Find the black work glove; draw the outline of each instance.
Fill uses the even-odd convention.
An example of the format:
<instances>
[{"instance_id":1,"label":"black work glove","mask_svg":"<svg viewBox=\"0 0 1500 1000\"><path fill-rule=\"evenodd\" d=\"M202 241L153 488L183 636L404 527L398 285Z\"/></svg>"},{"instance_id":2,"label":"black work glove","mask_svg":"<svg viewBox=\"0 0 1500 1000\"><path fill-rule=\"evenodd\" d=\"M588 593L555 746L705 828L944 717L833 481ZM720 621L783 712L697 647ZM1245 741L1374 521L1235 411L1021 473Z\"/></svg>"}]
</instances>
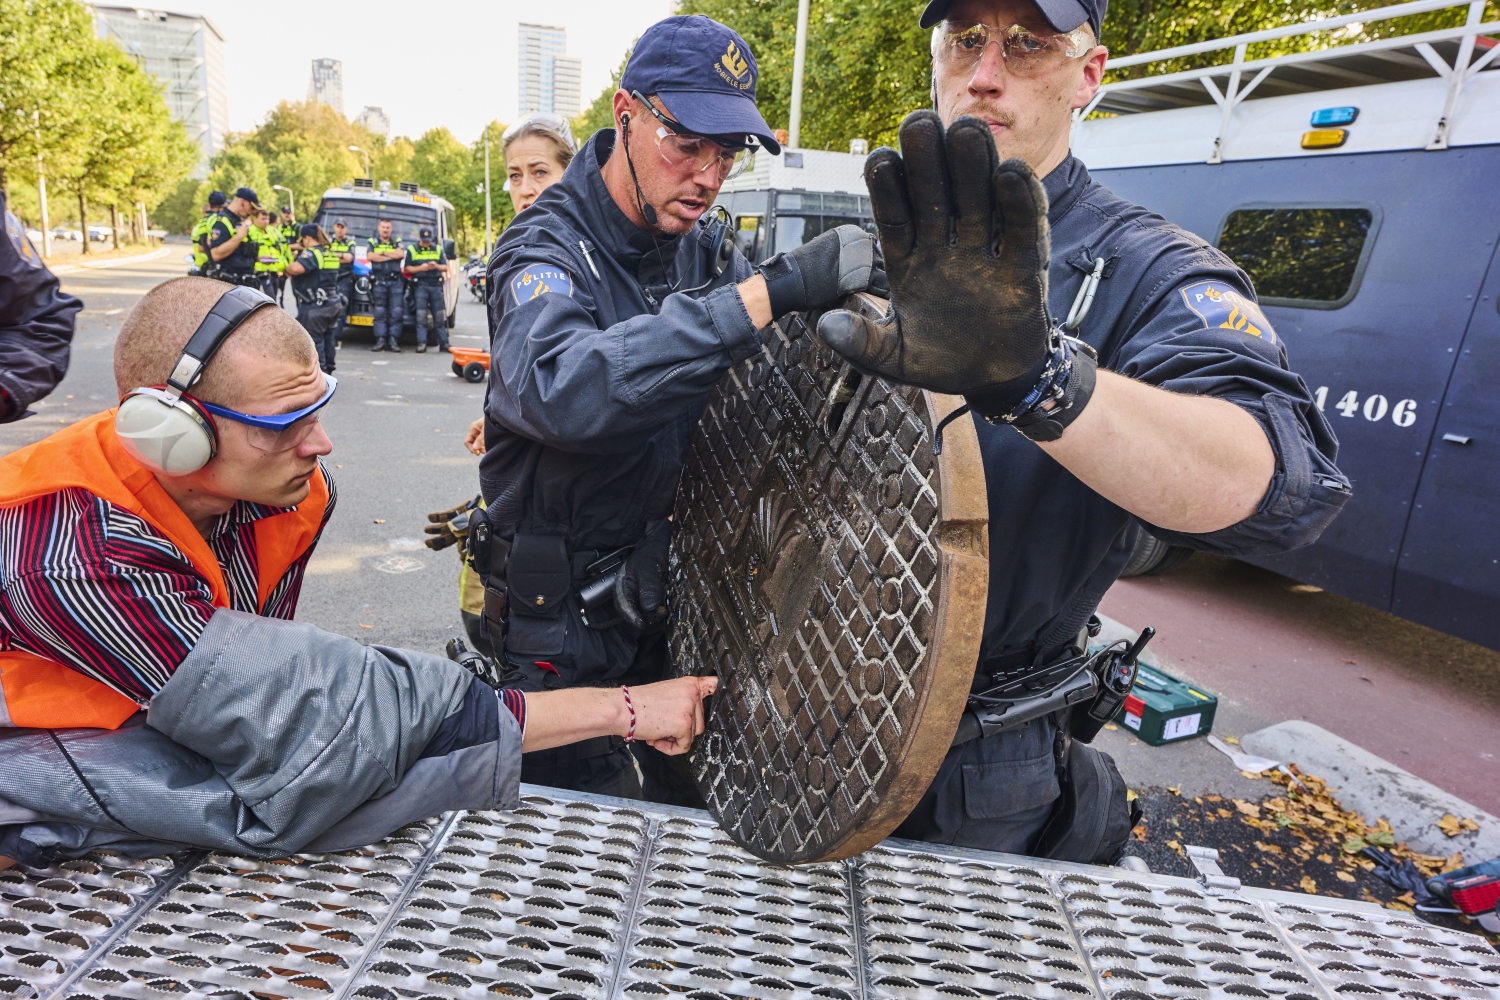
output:
<instances>
[{"instance_id":1,"label":"black work glove","mask_svg":"<svg viewBox=\"0 0 1500 1000\"><path fill-rule=\"evenodd\" d=\"M875 237L857 226L845 224L822 234L803 245L770 258L760 268L766 282L773 318L792 312L826 308L847 294L869 291L882 295L888 294L889 285L879 257Z\"/></svg>"},{"instance_id":2,"label":"black work glove","mask_svg":"<svg viewBox=\"0 0 1500 1000\"><path fill-rule=\"evenodd\" d=\"M614 586L614 599L617 609L630 628L640 634L646 634L659 630L667 619L666 594L666 579L671 529L671 521L662 520L648 526L646 536L635 547L617 574Z\"/></svg>"},{"instance_id":3,"label":"black work glove","mask_svg":"<svg viewBox=\"0 0 1500 1000\"><path fill-rule=\"evenodd\" d=\"M424 541L426 546L436 551L463 542L467 535L469 527L469 512L473 505L472 502L444 511L427 514L430 523L424 530L424 534L428 536Z\"/></svg>"},{"instance_id":4,"label":"black work glove","mask_svg":"<svg viewBox=\"0 0 1500 1000\"><path fill-rule=\"evenodd\" d=\"M964 394L982 414L1004 413L1021 401L1042 376L1046 365L1052 323L1047 307L1049 248L1048 202L1044 187L1022 159L999 162L990 131L982 120L960 117L945 133L938 114L924 109L907 116L900 129L901 154L883 146L868 157L865 171L890 281L892 309L882 320L869 320L844 310L826 313L818 324L819 337L858 368L894 381L942 392Z\"/></svg>"}]
</instances>

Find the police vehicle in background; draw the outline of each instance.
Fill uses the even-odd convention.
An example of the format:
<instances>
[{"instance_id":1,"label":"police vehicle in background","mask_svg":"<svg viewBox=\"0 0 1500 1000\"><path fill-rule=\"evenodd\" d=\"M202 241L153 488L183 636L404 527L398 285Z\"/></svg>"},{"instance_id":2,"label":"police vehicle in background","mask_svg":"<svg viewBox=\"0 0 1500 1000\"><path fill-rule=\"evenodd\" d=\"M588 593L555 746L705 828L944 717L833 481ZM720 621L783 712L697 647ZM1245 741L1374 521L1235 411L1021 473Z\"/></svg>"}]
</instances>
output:
<instances>
[{"instance_id":1,"label":"police vehicle in background","mask_svg":"<svg viewBox=\"0 0 1500 1000\"><path fill-rule=\"evenodd\" d=\"M1353 498L1316 545L1251 562L1434 628L1500 650L1500 234L1500 21L1484 22L1484 2L1420 1L1110 61L1110 71L1151 65L1153 74L1106 84L1076 123L1073 150L1103 185L1215 243L1250 274L1265 313L1340 439L1339 466L1353 481ZM1356 24L1382 27L1392 37L1287 55L1259 57L1256 46ZM1131 572L1147 571L1183 556L1142 531ZM1445 10L1456 27L1405 34L1393 18ZM1182 69L1184 56L1211 66Z\"/></svg>"},{"instance_id":2,"label":"police vehicle in background","mask_svg":"<svg viewBox=\"0 0 1500 1000\"><path fill-rule=\"evenodd\" d=\"M754 264L802 244L828 230L844 224L873 227L874 221L863 173L866 153L861 140L855 140L851 153L811 150L785 150L777 157L760 150L749 170L725 182L714 206L727 212L737 248Z\"/></svg>"},{"instance_id":3,"label":"police vehicle in background","mask_svg":"<svg viewBox=\"0 0 1500 1000\"><path fill-rule=\"evenodd\" d=\"M375 239L378 219L391 219L393 235L401 240L403 247L418 244L420 228L431 227L435 234L434 244L441 247L450 263L455 259L454 235L455 229L454 207L450 203L412 183L401 182L393 192L389 181L379 181L378 189L371 179L357 178L339 188L330 188L324 195L313 221L332 235L334 220L343 219L358 256L360 247L367 249ZM347 324L369 330L373 327L372 281L367 266L361 267L357 260ZM464 278L455 263L443 280L446 324L450 330L455 326L457 302ZM404 329L414 329L415 315L412 284L408 281L405 289L406 307Z\"/></svg>"}]
</instances>

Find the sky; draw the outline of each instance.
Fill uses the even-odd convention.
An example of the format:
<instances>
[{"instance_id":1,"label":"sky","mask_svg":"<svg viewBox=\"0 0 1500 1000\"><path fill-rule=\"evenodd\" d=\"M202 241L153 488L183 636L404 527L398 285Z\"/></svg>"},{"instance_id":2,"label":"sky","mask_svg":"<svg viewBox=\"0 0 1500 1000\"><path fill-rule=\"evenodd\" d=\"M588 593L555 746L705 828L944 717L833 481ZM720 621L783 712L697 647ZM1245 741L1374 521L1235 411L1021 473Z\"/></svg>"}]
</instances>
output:
<instances>
[{"instance_id":1,"label":"sky","mask_svg":"<svg viewBox=\"0 0 1500 1000\"><path fill-rule=\"evenodd\" d=\"M230 126L235 132L251 129L281 100L305 100L313 58L335 58L343 62L345 113L354 118L365 104L382 107L391 120L392 134L416 137L431 128L445 125L463 143L475 141L489 120L513 121L517 114L517 26L522 21L562 26L567 30L567 55L582 57L582 99L586 105L603 89L630 44L652 23L671 14L672 0L549 0L545 3L521 3L510 0L448 0L442 3L383 0L176 0L158 9L209 16L225 38Z\"/></svg>"}]
</instances>

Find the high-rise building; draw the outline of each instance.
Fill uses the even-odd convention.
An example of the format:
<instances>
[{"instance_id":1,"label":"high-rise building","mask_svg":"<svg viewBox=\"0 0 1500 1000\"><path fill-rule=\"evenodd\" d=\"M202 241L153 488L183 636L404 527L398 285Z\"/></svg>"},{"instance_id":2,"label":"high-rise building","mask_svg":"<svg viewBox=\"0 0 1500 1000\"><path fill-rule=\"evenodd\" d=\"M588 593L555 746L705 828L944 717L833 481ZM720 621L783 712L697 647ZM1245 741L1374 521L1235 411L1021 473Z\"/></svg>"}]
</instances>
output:
<instances>
[{"instance_id":1,"label":"high-rise building","mask_svg":"<svg viewBox=\"0 0 1500 1000\"><path fill-rule=\"evenodd\" d=\"M165 87L165 100L174 119L183 122L190 137L198 144L203 154L192 176L201 179L207 176L209 159L222 150L228 127L227 84L223 36L208 17L137 7L95 3L93 7L96 35L114 42Z\"/></svg>"},{"instance_id":2,"label":"high-rise building","mask_svg":"<svg viewBox=\"0 0 1500 1000\"><path fill-rule=\"evenodd\" d=\"M384 112L382 107L366 105L354 119L355 123L367 128L370 132L382 136L389 137L391 126L389 116Z\"/></svg>"},{"instance_id":3,"label":"high-rise building","mask_svg":"<svg viewBox=\"0 0 1500 1000\"><path fill-rule=\"evenodd\" d=\"M523 23L519 27L519 115L535 112L550 112L569 117L576 115L580 111L581 88L581 59L566 56L566 29L562 27Z\"/></svg>"},{"instance_id":4,"label":"high-rise building","mask_svg":"<svg viewBox=\"0 0 1500 1000\"><path fill-rule=\"evenodd\" d=\"M307 100L330 105L340 116L344 116L344 103L342 81L342 64L340 60L327 58L312 59L310 80Z\"/></svg>"}]
</instances>

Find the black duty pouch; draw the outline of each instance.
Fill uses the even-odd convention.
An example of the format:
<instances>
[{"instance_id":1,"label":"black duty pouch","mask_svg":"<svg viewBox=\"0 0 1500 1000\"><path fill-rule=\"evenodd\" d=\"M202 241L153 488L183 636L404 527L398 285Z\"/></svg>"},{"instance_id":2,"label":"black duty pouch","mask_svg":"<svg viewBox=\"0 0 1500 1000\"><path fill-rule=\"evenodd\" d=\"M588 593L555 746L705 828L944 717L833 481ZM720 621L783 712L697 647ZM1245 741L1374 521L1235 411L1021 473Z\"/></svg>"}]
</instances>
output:
<instances>
[{"instance_id":1,"label":"black duty pouch","mask_svg":"<svg viewBox=\"0 0 1500 1000\"><path fill-rule=\"evenodd\" d=\"M504 652L513 659L544 659L561 653L564 646L568 617L565 613L572 588L571 562L565 537L517 533L512 541L506 570L509 620Z\"/></svg>"},{"instance_id":2,"label":"black duty pouch","mask_svg":"<svg viewBox=\"0 0 1500 1000\"><path fill-rule=\"evenodd\" d=\"M1030 853L1034 856L1059 861L1112 866L1123 854L1132 829L1140 818L1140 804L1130 802L1126 785L1109 755L1059 733L1060 797L1053 813Z\"/></svg>"}]
</instances>

